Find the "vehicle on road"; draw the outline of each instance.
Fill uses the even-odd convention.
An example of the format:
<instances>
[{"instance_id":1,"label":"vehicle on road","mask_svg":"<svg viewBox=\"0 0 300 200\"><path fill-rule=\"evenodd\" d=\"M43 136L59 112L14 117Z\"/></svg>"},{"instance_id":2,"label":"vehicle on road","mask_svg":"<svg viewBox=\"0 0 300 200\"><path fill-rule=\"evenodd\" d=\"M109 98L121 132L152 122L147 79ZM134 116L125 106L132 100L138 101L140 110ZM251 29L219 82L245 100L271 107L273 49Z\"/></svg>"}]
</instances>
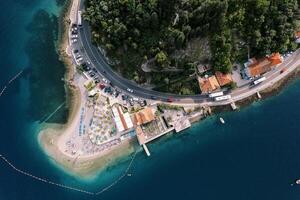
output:
<instances>
[{"instance_id":1,"label":"vehicle on road","mask_svg":"<svg viewBox=\"0 0 300 200\"><path fill-rule=\"evenodd\" d=\"M219 96L223 96L225 94L222 92L214 92L216 93L212 93L208 95L210 98L214 98Z\"/></svg>"},{"instance_id":2,"label":"vehicle on road","mask_svg":"<svg viewBox=\"0 0 300 200\"><path fill-rule=\"evenodd\" d=\"M286 70L286 68L282 68L284 69L280 70L280 74L284 73Z\"/></svg>"},{"instance_id":3,"label":"vehicle on road","mask_svg":"<svg viewBox=\"0 0 300 200\"><path fill-rule=\"evenodd\" d=\"M252 85L257 85L261 83L266 80L266 77L263 76L263 77L257 79L253 81Z\"/></svg>"},{"instance_id":4,"label":"vehicle on road","mask_svg":"<svg viewBox=\"0 0 300 200\"><path fill-rule=\"evenodd\" d=\"M77 43L78 40L76 39L72 39L71 42L72 44Z\"/></svg>"},{"instance_id":5,"label":"vehicle on road","mask_svg":"<svg viewBox=\"0 0 300 200\"><path fill-rule=\"evenodd\" d=\"M151 96L151 99L155 100L159 99L155 96Z\"/></svg>"},{"instance_id":6,"label":"vehicle on road","mask_svg":"<svg viewBox=\"0 0 300 200\"><path fill-rule=\"evenodd\" d=\"M174 101L173 97L168 97L167 102L173 102Z\"/></svg>"},{"instance_id":7,"label":"vehicle on road","mask_svg":"<svg viewBox=\"0 0 300 200\"><path fill-rule=\"evenodd\" d=\"M131 93L133 93L133 90L129 88L127 88L127 91Z\"/></svg>"},{"instance_id":8,"label":"vehicle on road","mask_svg":"<svg viewBox=\"0 0 300 200\"><path fill-rule=\"evenodd\" d=\"M71 39L77 39L79 37L77 36L79 35L75 34L71 36Z\"/></svg>"},{"instance_id":9,"label":"vehicle on road","mask_svg":"<svg viewBox=\"0 0 300 200\"><path fill-rule=\"evenodd\" d=\"M77 21L77 25L80 27L82 27L82 11L78 11Z\"/></svg>"},{"instance_id":10,"label":"vehicle on road","mask_svg":"<svg viewBox=\"0 0 300 200\"><path fill-rule=\"evenodd\" d=\"M215 97L214 100L217 101L222 101L231 99L231 95L222 95L224 96Z\"/></svg>"}]
</instances>

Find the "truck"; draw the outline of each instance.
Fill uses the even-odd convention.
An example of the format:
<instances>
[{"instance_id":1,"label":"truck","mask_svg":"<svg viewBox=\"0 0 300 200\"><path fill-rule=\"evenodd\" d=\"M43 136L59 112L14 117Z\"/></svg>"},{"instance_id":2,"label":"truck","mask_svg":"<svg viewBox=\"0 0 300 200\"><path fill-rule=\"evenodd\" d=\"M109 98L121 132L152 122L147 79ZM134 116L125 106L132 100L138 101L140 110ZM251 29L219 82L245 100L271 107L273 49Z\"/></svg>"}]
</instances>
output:
<instances>
[{"instance_id":1,"label":"truck","mask_svg":"<svg viewBox=\"0 0 300 200\"><path fill-rule=\"evenodd\" d=\"M231 95L225 95L216 97L215 98L214 100L217 101L222 101L231 99Z\"/></svg>"},{"instance_id":2,"label":"truck","mask_svg":"<svg viewBox=\"0 0 300 200\"><path fill-rule=\"evenodd\" d=\"M82 25L82 11L78 11L77 22L77 24L80 28Z\"/></svg>"},{"instance_id":3,"label":"truck","mask_svg":"<svg viewBox=\"0 0 300 200\"><path fill-rule=\"evenodd\" d=\"M225 94L222 92L214 92L216 93L212 93L208 95L210 98L214 98L217 97L222 96Z\"/></svg>"},{"instance_id":4,"label":"truck","mask_svg":"<svg viewBox=\"0 0 300 200\"><path fill-rule=\"evenodd\" d=\"M257 78L254 82L253 80L253 85L257 85L262 82L266 80L266 77L262 77L258 79Z\"/></svg>"}]
</instances>

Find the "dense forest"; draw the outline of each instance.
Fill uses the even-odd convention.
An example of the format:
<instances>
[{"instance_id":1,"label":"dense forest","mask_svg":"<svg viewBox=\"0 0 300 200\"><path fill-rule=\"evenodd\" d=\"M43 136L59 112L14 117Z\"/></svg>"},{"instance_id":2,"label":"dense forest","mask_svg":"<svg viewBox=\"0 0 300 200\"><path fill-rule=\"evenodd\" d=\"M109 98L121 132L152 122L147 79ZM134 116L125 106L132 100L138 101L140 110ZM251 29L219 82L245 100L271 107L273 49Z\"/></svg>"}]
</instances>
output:
<instances>
[{"instance_id":1,"label":"dense forest","mask_svg":"<svg viewBox=\"0 0 300 200\"><path fill-rule=\"evenodd\" d=\"M275 52L284 52L298 48L294 42L294 35L300 14L298 8L299 0L87 0L84 16L93 28L93 41L107 50L109 56L119 61L118 70L126 76L131 78L138 82L145 81L144 74L141 70L141 64L151 60L159 71L174 66L184 70L176 73L155 73L154 83L163 81L170 84L170 74L175 74L175 79L180 80L180 76L187 76L191 74L197 63L187 57L174 58L172 54L176 51L185 48L194 38L205 38L209 41L210 62L215 71L230 72L234 62L245 61L248 53L252 56L261 56ZM184 93L193 93L187 91Z\"/></svg>"}]
</instances>

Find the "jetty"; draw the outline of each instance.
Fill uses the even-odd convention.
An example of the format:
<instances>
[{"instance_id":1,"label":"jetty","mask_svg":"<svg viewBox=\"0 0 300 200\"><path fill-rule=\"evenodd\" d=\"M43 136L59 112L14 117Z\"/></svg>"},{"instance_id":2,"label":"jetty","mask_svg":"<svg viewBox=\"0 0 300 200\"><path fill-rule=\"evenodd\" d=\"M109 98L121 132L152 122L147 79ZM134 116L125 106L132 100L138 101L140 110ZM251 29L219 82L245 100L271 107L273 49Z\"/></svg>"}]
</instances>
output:
<instances>
[{"instance_id":1,"label":"jetty","mask_svg":"<svg viewBox=\"0 0 300 200\"><path fill-rule=\"evenodd\" d=\"M148 148L147 148L146 144L141 145L143 146L144 151L145 151L147 156L150 156L151 155Z\"/></svg>"},{"instance_id":2,"label":"jetty","mask_svg":"<svg viewBox=\"0 0 300 200\"><path fill-rule=\"evenodd\" d=\"M260 93L259 92L258 90L257 93L256 93L258 98L261 99L262 98Z\"/></svg>"},{"instance_id":3,"label":"jetty","mask_svg":"<svg viewBox=\"0 0 300 200\"><path fill-rule=\"evenodd\" d=\"M229 105L231 106L232 110L236 110L238 108L235 103L236 102L233 102Z\"/></svg>"}]
</instances>

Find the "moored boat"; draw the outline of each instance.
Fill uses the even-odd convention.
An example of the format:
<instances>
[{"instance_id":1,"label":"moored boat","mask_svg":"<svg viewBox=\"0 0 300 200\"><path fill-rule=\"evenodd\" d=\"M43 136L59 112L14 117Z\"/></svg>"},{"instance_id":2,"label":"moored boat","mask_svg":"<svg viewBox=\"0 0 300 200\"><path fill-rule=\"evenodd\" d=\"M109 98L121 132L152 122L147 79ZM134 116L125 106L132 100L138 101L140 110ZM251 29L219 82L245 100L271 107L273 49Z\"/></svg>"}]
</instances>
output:
<instances>
[{"instance_id":1,"label":"moored boat","mask_svg":"<svg viewBox=\"0 0 300 200\"><path fill-rule=\"evenodd\" d=\"M221 123L224 124L225 124L225 120L221 117L219 118Z\"/></svg>"}]
</instances>

